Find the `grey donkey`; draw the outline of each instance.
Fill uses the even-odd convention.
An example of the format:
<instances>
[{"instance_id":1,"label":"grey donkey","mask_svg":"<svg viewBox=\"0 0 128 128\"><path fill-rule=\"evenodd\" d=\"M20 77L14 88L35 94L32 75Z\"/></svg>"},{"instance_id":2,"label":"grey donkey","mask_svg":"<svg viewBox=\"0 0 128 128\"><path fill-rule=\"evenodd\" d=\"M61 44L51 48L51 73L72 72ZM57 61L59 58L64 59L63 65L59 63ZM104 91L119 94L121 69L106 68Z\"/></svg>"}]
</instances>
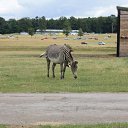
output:
<instances>
[{"instance_id":1,"label":"grey donkey","mask_svg":"<svg viewBox=\"0 0 128 128\"><path fill-rule=\"evenodd\" d=\"M72 48L68 45L64 44L65 45L57 45L56 44L48 46L47 50L46 51L46 52L41 54L40 57L45 57L47 61L47 68L48 72L47 73L47 77L49 77L50 62L53 62L52 67L53 79L55 76L54 70L56 65L56 64L60 64L61 79L64 79L64 76L67 65L69 68L69 64L70 65L72 73L73 73L73 76L76 80L77 76L77 66L78 62L74 60L74 59L71 53L72 52Z\"/></svg>"}]
</instances>

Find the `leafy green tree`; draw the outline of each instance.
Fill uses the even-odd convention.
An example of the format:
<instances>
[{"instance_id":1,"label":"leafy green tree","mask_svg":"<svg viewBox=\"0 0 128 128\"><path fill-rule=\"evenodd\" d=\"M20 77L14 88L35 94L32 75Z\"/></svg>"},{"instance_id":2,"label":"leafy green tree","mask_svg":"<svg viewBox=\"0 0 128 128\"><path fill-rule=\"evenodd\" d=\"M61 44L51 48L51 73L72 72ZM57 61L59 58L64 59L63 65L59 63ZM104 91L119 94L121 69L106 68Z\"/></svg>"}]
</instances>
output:
<instances>
[{"instance_id":1,"label":"leafy green tree","mask_svg":"<svg viewBox=\"0 0 128 128\"><path fill-rule=\"evenodd\" d=\"M83 31L81 27L78 32L78 36L81 36L79 37L83 36L84 32L83 34Z\"/></svg>"},{"instance_id":2,"label":"leafy green tree","mask_svg":"<svg viewBox=\"0 0 128 128\"><path fill-rule=\"evenodd\" d=\"M46 20L44 16L40 18L39 19L39 28L41 31L41 33L46 30Z\"/></svg>"},{"instance_id":3,"label":"leafy green tree","mask_svg":"<svg viewBox=\"0 0 128 128\"><path fill-rule=\"evenodd\" d=\"M85 28L86 32L90 33L91 31L92 33L91 26L91 18L90 17L86 19L85 24ZM82 29L83 29L83 28L82 27Z\"/></svg>"},{"instance_id":4,"label":"leafy green tree","mask_svg":"<svg viewBox=\"0 0 128 128\"><path fill-rule=\"evenodd\" d=\"M63 31L66 36L68 36L71 30L72 29L77 30L80 28L85 32L92 33L90 32L101 33L109 33L113 32L116 33L117 31L117 17L114 15L110 15L112 16L105 17L99 16L101 17L89 18L91 17L85 18L77 18L73 17L73 16L69 18L69 19L65 17L61 17L58 19L45 19L45 17L44 16L40 18L41 17L36 16L35 18L30 19L29 17L25 18L22 18L18 20L12 19L11 19L7 21L4 18L0 17L0 34L13 33L18 33L23 31L28 32L29 27L30 28L33 28L35 32L38 29L40 29L42 32L46 30L46 28L51 29L61 29L65 30Z\"/></svg>"},{"instance_id":5,"label":"leafy green tree","mask_svg":"<svg viewBox=\"0 0 128 128\"><path fill-rule=\"evenodd\" d=\"M31 35L31 38L34 34L34 28L29 28L28 31L29 35Z\"/></svg>"},{"instance_id":6,"label":"leafy green tree","mask_svg":"<svg viewBox=\"0 0 128 128\"><path fill-rule=\"evenodd\" d=\"M68 20L66 17L60 17L57 22L58 28L59 29L64 29L65 28L65 24L67 24L64 22L68 22ZM68 24L69 24L70 23L68 23Z\"/></svg>"},{"instance_id":7,"label":"leafy green tree","mask_svg":"<svg viewBox=\"0 0 128 128\"><path fill-rule=\"evenodd\" d=\"M77 24L78 20L78 19L72 16L71 16L69 20L70 24L71 24L71 28L74 30L78 30L78 22Z\"/></svg>"},{"instance_id":8,"label":"leafy green tree","mask_svg":"<svg viewBox=\"0 0 128 128\"><path fill-rule=\"evenodd\" d=\"M31 19L32 25L35 31L38 29L39 29L39 17L37 15L36 17Z\"/></svg>"},{"instance_id":9,"label":"leafy green tree","mask_svg":"<svg viewBox=\"0 0 128 128\"><path fill-rule=\"evenodd\" d=\"M8 23L9 29L9 33L19 33L19 29L18 22L14 19L9 19Z\"/></svg>"},{"instance_id":10,"label":"leafy green tree","mask_svg":"<svg viewBox=\"0 0 128 128\"><path fill-rule=\"evenodd\" d=\"M8 33L8 27L7 23L4 18L0 17L0 34L4 34Z\"/></svg>"},{"instance_id":11,"label":"leafy green tree","mask_svg":"<svg viewBox=\"0 0 128 128\"><path fill-rule=\"evenodd\" d=\"M30 18L23 18L19 20L18 19L19 31L22 32L22 31L26 32L29 30L27 29L32 27L32 23Z\"/></svg>"},{"instance_id":12,"label":"leafy green tree","mask_svg":"<svg viewBox=\"0 0 128 128\"><path fill-rule=\"evenodd\" d=\"M64 23L63 32L65 35L67 37L71 31L71 27L69 21L67 19Z\"/></svg>"},{"instance_id":13,"label":"leafy green tree","mask_svg":"<svg viewBox=\"0 0 128 128\"><path fill-rule=\"evenodd\" d=\"M58 22L58 20L50 19L47 21L47 29L59 29Z\"/></svg>"}]
</instances>

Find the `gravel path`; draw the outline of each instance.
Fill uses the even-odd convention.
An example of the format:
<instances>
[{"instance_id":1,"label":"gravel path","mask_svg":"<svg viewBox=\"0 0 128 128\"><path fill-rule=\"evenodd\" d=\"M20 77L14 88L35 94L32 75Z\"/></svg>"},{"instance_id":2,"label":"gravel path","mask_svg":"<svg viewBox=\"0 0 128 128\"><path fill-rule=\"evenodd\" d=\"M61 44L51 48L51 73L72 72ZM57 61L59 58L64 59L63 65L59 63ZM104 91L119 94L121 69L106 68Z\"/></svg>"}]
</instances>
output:
<instances>
[{"instance_id":1,"label":"gravel path","mask_svg":"<svg viewBox=\"0 0 128 128\"><path fill-rule=\"evenodd\" d=\"M7 124L22 125L26 125L51 124L77 124L94 123L98 123L117 122L128 122L128 93L61 93L54 93L50 94L46 93L42 94L10 94L1 94L0 92L0 124Z\"/></svg>"}]
</instances>

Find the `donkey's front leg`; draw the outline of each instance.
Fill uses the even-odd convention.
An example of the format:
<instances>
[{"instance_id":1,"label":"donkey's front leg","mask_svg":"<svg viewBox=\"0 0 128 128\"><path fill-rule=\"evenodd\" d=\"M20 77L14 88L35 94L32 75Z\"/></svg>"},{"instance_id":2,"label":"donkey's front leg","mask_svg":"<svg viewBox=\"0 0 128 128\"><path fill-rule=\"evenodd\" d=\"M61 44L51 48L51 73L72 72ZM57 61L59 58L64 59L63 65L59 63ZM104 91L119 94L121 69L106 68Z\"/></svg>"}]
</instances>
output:
<instances>
[{"instance_id":1,"label":"donkey's front leg","mask_svg":"<svg viewBox=\"0 0 128 128\"><path fill-rule=\"evenodd\" d=\"M56 65L57 64L53 63L52 68L53 78L55 78L55 74L54 70Z\"/></svg>"},{"instance_id":2,"label":"donkey's front leg","mask_svg":"<svg viewBox=\"0 0 128 128\"><path fill-rule=\"evenodd\" d=\"M63 63L61 63L60 66L61 77L59 78L63 79L64 78L63 73Z\"/></svg>"},{"instance_id":3,"label":"donkey's front leg","mask_svg":"<svg viewBox=\"0 0 128 128\"><path fill-rule=\"evenodd\" d=\"M63 79L65 75L66 66L69 64L66 62L65 62L63 68Z\"/></svg>"}]
</instances>

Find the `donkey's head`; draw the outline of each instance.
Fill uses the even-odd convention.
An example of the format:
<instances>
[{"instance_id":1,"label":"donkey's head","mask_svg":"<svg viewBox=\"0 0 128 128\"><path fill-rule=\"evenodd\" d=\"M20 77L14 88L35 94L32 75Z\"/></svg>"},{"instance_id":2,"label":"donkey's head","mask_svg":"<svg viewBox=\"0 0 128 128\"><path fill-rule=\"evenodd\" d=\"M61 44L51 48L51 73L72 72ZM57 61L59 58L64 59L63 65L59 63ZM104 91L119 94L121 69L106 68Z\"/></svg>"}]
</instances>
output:
<instances>
[{"instance_id":1,"label":"donkey's head","mask_svg":"<svg viewBox=\"0 0 128 128\"><path fill-rule=\"evenodd\" d=\"M71 70L73 74L73 76L76 80L77 76L77 67L78 61L73 61L70 66L71 66Z\"/></svg>"}]
</instances>

